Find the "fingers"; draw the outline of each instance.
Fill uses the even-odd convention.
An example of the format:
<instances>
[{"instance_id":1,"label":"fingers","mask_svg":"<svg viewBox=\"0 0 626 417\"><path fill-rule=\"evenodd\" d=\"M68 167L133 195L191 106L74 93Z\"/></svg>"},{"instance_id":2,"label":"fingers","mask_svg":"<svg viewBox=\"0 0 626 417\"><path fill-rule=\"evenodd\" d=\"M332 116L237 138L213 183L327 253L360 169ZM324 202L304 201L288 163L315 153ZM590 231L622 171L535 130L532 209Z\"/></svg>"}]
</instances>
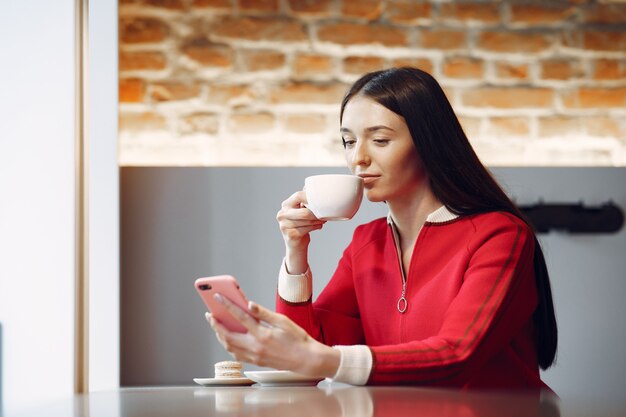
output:
<instances>
[{"instance_id":1,"label":"fingers","mask_svg":"<svg viewBox=\"0 0 626 417\"><path fill-rule=\"evenodd\" d=\"M217 338L219 343L228 351L229 350L226 342L223 335L222 334L223 331L226 331L226 329L214 319L211 319L211 326L215 332Z\"/></svg>"},{"instance_id":2,"label":"fingers","mask_svg":"<svg viewBox=\"0 0 626 417\"><path fill-rule=\"evenodd\" d=\"M284 315L273 312L262 306L254 302L250 301L248 305L248 309L251 315L259 321L264 322L272 326L279 327L285 323L286 318Z\"/></svg>"},{"instance_id":3,"label":"fingers","mask_svg":"<svg viewBox=\"0 0 626 417\"><path fill-rule=\"evenodd\" d=\"M224 327L215 320L209 312L205 312L205 318L211 327L214 331L218 340L222 346L223 346L228 350L226 347L226 343L223 336L224 331L227 331Z\"/></svg>"},{"instance_id":4,"label":"fingers","mask_svg":"<svg viewBox=\"0 0 626 417\"><path fill-rule=\"evenodd\" d=\"M221 303L228 312L249 330L245 333L231 332L209 314L206 315L220 342L229 353L237 360L261 366L270 366L279 369L296 369L302 360L302 352L306 350L305 346L312 340L305 330L301 328L284 315L276 313L253 302L250 302L247 309L242 309L223 296L215 296L216 300Z\"/></svg>"},{"instance_id":5,"label":"fingers","mask_svg":"<svg viewBox=\"0 0 626 417\"><path fill-rule=\"evenodd\" d=\"M301 208L307 203L306 194L304 191L297 191L288 198L281 203L281 207L286 208Z\"/></svg>"},{"instance_id":6,"label":"fingers","mask_svg":"<svg viewBox=\"0 0 626 417\"><path fill-rule=\"evenodd\" d=\"M277 220L279 221L319 221L305 205L307 203L306 194L302 191L298 191L281 203L281 208L277 214Z\"/></svg>"},{"instance_id":7,"label":"fingers","mask_svg":"<svg viewBox=\"0 0 626 417\"><path fill-rule=\"evenodd\" d=\"M307 208L294 208L282 207L275 217L279 223L280 227L282 231L303 227L308 227L316 225L322 225L327 222L319 219Z\"/></svg>"},{"instance_id":8,"label":"fingers","mask_svg":"<svg viewBox=\"0 0 626 417\"><path fill-rule=\"evenodd\" d=\"M320 220L307 208L303 206L307 201L305 191L298 191L282 203L281 207L276 216L281 233L287 246L292 247L308 247L310 240L309 234L313 231L321 229L325 223L325 221Z\"/></svg>"},{"instance_id":9,"label":"fingers","mask_svg":"<svg viewBox=\"0 0 626 417\"><path fill-rule=\"evenodd\" d=\"M250 363L262 366L262 359L254 348L258 344L250 332L244 334L236 332L232 332L227 329L207 312L205 313L205 317L214 331L219 342L230 355L236 360Z\"/></svg>"},{"instance_id":10,"label":"fingers","mask_svg":"<svg viewBox=\"0 0 626 417\"><path fill-rule=\"evenodd\" d=\"M258 327L258 321L248 312L233 303L227 298L218 293L216 293L214 297L217 301L223 304L227 311L241 323L248 331L252 331Z\"/></svg>"},{"instance_id":11,"label":"fingers","mask_svg":"<svg viewBox=\"0 0 626 417\"><path fill-rule=\"evenodd\" d=\"M261 324L265 324L274 330L276 330L282 333L288 333L293 340L305 340L309 338L308 333L289 318L282 314L276 313L254 302L249 302L249 308L250 314L256 318ZM255 336L262 339L265 334L266 337L268 333L264 333L261 329L260 334L256 334Z\"/></svg>"},{"instance_id":12,"label":"fingers","mask_svg":"<svg viewBox=\"0 0 626 417\"><path fill-rule=\"evenodd\" d=\"M294 228L283 231L283 237L285 241L289 244L294 243L305 242L311 240L309 235L312 231L319 230L323 228L323 224L306 227ZM296 247L297 245L291 245Z\"/></svg>"},{"instance_id":13,"label":"fingers","mask_svg":"<svg viewBox=\"0 0 626 417\"><path fill-rule=\"evenodd\" d=\"M298 208L282 207L278 212L276 216L277 221L283 226L291 227L295 227L315 223L319 223L324 221L317 219L314 214L307 208Z\"/></svg>"},{"instance_id":14,"label":"fingers","mask_svg":"<svg viewBox=\"0 0 626 417\"><path fill-rule=\"evenodd\" d=\"M246 362L262 366L262 359L258 353L258 345L256 337L252 336L251 332L245 333L231 332L213 318L211 318L211 325L215 332L219 342L232 357L239 361Z\"/></svg>"}]
</instances>

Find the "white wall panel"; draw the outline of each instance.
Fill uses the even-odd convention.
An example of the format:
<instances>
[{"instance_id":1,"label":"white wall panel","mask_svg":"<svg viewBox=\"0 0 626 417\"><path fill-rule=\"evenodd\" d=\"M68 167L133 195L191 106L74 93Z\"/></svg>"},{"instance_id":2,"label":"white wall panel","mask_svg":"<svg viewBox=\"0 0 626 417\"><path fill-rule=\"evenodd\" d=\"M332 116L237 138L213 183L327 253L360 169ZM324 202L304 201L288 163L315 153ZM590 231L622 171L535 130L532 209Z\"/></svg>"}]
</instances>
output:
<instances>
[{"instance_id":1,"label":"white wall panel","mask_svg":"<svg viewBox=\"0 0 626 417\"><path fill-rule=\"evenodd\" d=\"M74 312L74 180L74 0L34 1L1 1L0 5L0 51L3 57L0 73L0 328L2 335L0 378L0 404L7 413L48 403L73 394ZM119 385L119 264L117 136L117 2L113 0L90 1L89 65L90 207L90 390L112 389ZM46 379L45 389L38 389L41 385L41 377Z\"/></svg>"},{"instance_id":2,"label":"white wall panel","mask_svg":"<svg viewBox=\"0 0 626 417\"><path fill-rule=\"evenodd\" d=\"M74 185L74 2L70 0L22 1L1 1L0 26L0 49L2 56L0 76L0 320L3 330L3 393L4 407L7 412L72 393L73 386ZM51 378L45 389L36 389L33 378Z\"/></svg>"},{"instance_id":3,"label":"white wall panel","mask_svg":"<svg viewBox=\"0 0 626 417\"><path fill-rule=\"evenodd\" d=\"M117 163L117 119L118 115L117 90L118 45L117 40L117 0L99 0L90 2L89 20L89 100L90 180L89 184L90 196L90 251L89 255L90 269L90 342L89 387L91 391L110 389L119 387L119 179Z\"/></svg>"}]
</instances>

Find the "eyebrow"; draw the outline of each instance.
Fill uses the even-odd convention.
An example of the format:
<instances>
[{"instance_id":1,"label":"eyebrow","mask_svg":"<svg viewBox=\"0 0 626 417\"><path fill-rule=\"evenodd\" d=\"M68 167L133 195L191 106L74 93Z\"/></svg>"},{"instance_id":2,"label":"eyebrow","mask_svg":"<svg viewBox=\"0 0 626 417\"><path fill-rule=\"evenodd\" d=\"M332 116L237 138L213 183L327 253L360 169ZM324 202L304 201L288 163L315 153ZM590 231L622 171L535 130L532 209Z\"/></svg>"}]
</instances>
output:
<instances>
[{"instance_id":1,"label":"eyebrow","mask_svg":"<svg viewBox=\"0 0 626 417\"><path fill-rule=\"evenodd\" d=\"M366 132L375 132L381 130L388 130L396 132L395 131L395 130L387 126L381 125L375 125L377 126L372 126L365 129ZM346 132L351 132L351 130L345 127L341 127L340 130L341 133Z\"/></svg>"}]
</instances>

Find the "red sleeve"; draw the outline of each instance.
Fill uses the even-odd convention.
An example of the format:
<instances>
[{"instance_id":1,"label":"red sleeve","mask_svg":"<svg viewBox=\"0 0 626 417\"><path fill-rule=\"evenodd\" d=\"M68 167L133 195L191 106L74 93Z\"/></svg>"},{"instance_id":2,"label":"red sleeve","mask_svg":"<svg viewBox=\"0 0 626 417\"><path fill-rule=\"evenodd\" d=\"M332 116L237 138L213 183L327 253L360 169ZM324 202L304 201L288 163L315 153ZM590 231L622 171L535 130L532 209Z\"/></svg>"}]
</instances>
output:
<instances>
[{"instance_id":1,"label":"red sleeve","mask_svg":"<svg viewBox=\"0 0 626 417\"><path fill-rule=\"evenodd\" d=\"M534 238L528 227L516 218L507 215L511 221L500 221L490 226L480 224L474 237L468 244L470 260L464 275L460 291L448 308L440 331L435 336L401 344L371 347L374 363L368 384L399 384L461 386L491 357L502 350L530 319L537 303L533 266Z\"/></svg>"},{"instance_id":2,"label":"red sleeve","mask_svg":"<svg viewBox=\"0 0 626 417\"><path fill-rule=\"evenodd\" d=\"M353 243L345 250L336 270L332 277L315 302L291 303L283 299L277 294L276 299L276 311L287 316L304 329L317 340L328 345L345 345L364 344L364 339L356 295L354 290L351 264Z\"/></svg>"}]
</instances>

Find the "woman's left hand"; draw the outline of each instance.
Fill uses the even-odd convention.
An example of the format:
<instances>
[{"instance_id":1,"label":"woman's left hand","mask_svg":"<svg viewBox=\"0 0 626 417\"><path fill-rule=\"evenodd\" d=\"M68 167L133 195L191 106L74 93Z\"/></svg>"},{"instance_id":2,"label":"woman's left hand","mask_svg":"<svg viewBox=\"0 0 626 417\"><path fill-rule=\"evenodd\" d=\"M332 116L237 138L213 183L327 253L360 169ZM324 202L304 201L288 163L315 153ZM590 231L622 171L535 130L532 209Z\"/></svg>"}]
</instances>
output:
<instances>
[{"instance_id":1,"label":"woman's left hand","mask_svg":"<svg viewBox=\"0 0 626 417\"><path fill-rule=\"evenodd\" d=\"M313 339L305 331L286 316L271 311L253 302L249 303L247 312L238 307L225 297L216 294L215 298L247 329L247 333L231 332L218 322L209 313L205 316L216 333L219 341L232 356L237 360L265 367L269 367L281 370L289 370L306 375L321 377L330 377L334 376L339 366L340 358L340 352Z\"/></svg>"}]
</instances>

